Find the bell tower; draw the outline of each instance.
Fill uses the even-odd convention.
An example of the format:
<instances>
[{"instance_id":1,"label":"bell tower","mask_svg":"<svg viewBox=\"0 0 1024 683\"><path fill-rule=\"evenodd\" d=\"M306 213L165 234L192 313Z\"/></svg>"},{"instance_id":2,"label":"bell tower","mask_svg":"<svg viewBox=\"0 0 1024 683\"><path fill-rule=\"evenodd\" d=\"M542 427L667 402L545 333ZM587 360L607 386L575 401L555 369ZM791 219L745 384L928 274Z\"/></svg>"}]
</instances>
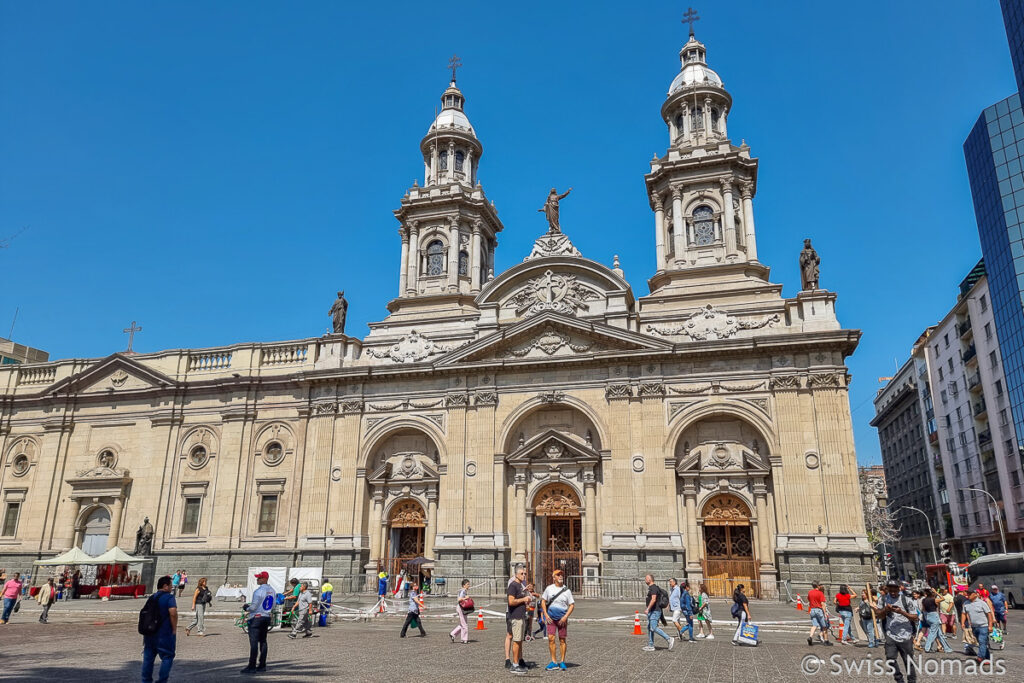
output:
<instances>
[{"instance_id":1,"label":"bell tower","mask_svg":"<svg viewBox=\"0 0 1024 683\"><path fill-rule=\"evenodd\" d=\"M680 70L671 83L660 113L668 131L668 149L662 157L655 155L645 179L651 207L654 212L657 273L651 282L662 286L690 271L704 271L708 267L758 264L752 200L756 192L758 161L751 157L747 144L734 145L729 138L727 124L733 100L719 75L708 66L706 46L696 39L692 27L693 17L688 17L691 26L688 40L679 52Z\"/></svg>"},{"instance_id":2,"label":"bell tower","mask_svg":"<svg viewBox=\"0 0 1024 683\"><path fill-rule=\"evenodd\" d=\"M422 186L415 182L403 197L400 208L393 212L400 223L401 257L398 298L388 307L399 306L401 301L426 297L453 297L457 300L471 300L493 275L494 252L497 244L496 236L503 228L493 204L486 197L478 179L478 170L483 148L464 110L465 98L456 83L457 69L462 63L454 56L449 65L452 71L450 84L441 95L441 107L420 143L424 169Z\"/></svg>"}]
</instances>

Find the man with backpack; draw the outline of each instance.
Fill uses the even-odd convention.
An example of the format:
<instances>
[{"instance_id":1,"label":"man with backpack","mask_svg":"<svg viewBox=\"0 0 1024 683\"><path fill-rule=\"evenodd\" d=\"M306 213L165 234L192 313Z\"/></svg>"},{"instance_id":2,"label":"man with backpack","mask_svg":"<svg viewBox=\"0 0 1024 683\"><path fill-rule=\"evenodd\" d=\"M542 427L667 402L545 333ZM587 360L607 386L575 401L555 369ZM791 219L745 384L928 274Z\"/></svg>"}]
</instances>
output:
<instances>
[{"instance_id":1,"label":"man with backpack","mask_svg":"<svg viewBox=\"0 0 1024 683\"><path fill-rule=\"evenodd\" d=\"M883 620L884 645L887 664L892 667L895 683L903 683L904 675L900 670L897 659L901 659L905 670L907 683L916 683L916 669L913 659L913 647L914 625L918 618L913 600L901 592L899 582L891 579L885 583L885 591L874 610L877 618Z\"/></svg>"},{"instance_id":2,"label":"man with backpack","mask_svg":"<svg viewBox=\"0 0 1024 683\"><path fill-rule=\"evenodd\" d=\"M657 586L652 575L647 573L644 580L648 587L648 592L646 598L646 607L645 611L648 617L648 644L642 650L647 651L655 651L654 636L656 633L667 641L669 650L673 649L675 642L675 638L669 637L659 626L663 610L669 606L669 596L664 590Z\"/></svg>"},{"instance_id":3,"label":"man with backpack","mask_svg":"<svg viewBox=\"0 0 1024 683\"><path fill-rule=\"evenodd\" d=\"M139 614L138 632L143 636L143 653L141 679L145 683L152 683L156 656L159 655L161 660L158 682L164 682L168 680L176 649L177 610L170 576L163 576L158 579L156 592L150 596Z\"/></svg>"}]
</instances>

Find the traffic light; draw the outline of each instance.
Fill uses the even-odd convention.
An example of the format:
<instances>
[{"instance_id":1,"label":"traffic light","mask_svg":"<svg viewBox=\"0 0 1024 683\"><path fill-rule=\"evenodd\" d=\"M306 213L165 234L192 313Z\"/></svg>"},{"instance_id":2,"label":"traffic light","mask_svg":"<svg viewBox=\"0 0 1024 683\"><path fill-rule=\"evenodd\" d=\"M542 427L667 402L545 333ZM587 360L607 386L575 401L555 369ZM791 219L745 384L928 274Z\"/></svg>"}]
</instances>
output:
<instances>
[{"instance_id":1,"label":"traffic light","mask_svg":"<svg viewBox=\"0 0 1024 683\"><path fill-rule=\"evenodd\" d=\"M950 542L943 542L939 544L940 557L940 561L945 564L949 564L952 563L952 555L951 557L952 549Z\"/></svg>"},{"instance_id":2,"label":"traffic light","mask_svg":"<svg viewBox=\"0 0 1024 683\"><path fill-rule=\"evenodd\" d=\"M884 557L884 562L887 572L891 575L895 573L895 564L894 559L892 553L886 553Z\"/></svg>"}]
</instances>

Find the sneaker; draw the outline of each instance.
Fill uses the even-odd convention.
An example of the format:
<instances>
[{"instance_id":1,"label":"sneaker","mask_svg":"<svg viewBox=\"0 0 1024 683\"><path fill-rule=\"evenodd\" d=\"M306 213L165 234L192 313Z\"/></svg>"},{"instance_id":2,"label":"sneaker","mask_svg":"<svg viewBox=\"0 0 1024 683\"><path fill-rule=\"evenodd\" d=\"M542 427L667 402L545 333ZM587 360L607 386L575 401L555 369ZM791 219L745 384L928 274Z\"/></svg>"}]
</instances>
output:
<instances>
[{"instance_id":1,"label":"sneaker","mask_svg":"<svg viewBox=\"0 0 1024 683\"><path fill-rule=\"evenodd\" d=\"M733 646L737 646L739 645L738 641L734 640L731 641L731 642Z\"/></svg>"},{"instance_id":2,"label":"sneaker","mask_svg":"<svg viewBox=\"0 0 1024 683\"><path fill-rule=\"evenodd\" d=\"M672 637L670 637L668 643L668 650L670 651L673 649L676 642L676 638Z\"/></svg>"},{"instance_id":3,"label":"sneaker","mask_svg":"<svg viewBox=\"0 0 1024 683\"><path fill-rule=\"evenodd\" d=\"M297 635L293 633L289 633L288 636L288 637L292 639L296 639ZM401 636L404 637L404 636L405 635Z\"/></svg>"},{"instance_id":4,"label":"sneaker","mask_svg":"<svg viewBox=\"0 0 1024 683\"><path fill-rule=\"evenodd\" d=\"M516 665L509 669L510 673L521 675L527 673L527 669Z\"/></svg>"},{"instance_id":5,"label":"sneaker","mask_svg":"<svg viewBox=\"0 0 1024 683\"><path fill-rule=\"evenodd\" d=\"M807 645L809 646L813 646L813 641L811 637L808 637L807 640Z\"/></svg>"},{"instance_id":6,"label":"sneaker","mask_svg":"<svg viewBox=\"0 0 1024 683\"><path fill-rule=\"evenodd\" d=\"M246 667L240 671L240 674L251 674L255 673L258 669L251 667Z\"/></svg>"},{"instance_id":7,"label":"sneaker","mask_svg":"<svg viewBox=\"0 0 1024 683\"><path fill-rule=\"evenodd\" d=\"M651 652L655 651L656 648L652 646L643 646L642 650L647 652Z\"/></svg>"},{"instance_id":8,"label":"sneaker","mask_svg":"<svg viewBox=\"0 0 1024 683\"><path fill-rule=\"evenodd\" d=\"M567 666L565 662L563 661L559 663L559 666L560 670L564 671L567 670Z\"/></svg>"},{"instance_id":9,"label":"sneaker","mask_svg":"<svg viewBox=\"0 0 1024 683\"><path fill-rule=\"evenodd\" d=\"M452 643L454 644L456 641L454 636L450 634L450 638Z\"/></svg>"},{"instance_id":10,"label":"sneaker","mask_svg":"<svg viewBox=\"0 0 1024 683\"><path fill-rule=\"evenodd\" d=\"M526 671L528 668L526 663L521 657L518 664L518 666Z\"/></svg>"},{"instance_id":11,"label":"sneaker","mask_svg":"<svg viewBox=\"0 0 1024 683\"><path fill-rule=\"evenodd\" d=\"M546 668L547 671L557 670L559 667L557 663L553 661L552 660Z\"/></svg>"},{"instance_id":12,"label":"sneaker","mask_svg":"<svg viewBox=\"0 0 1024 683\"><path fill-rule=\"evenodd\" d=\"M696 639L704 639L705 637L703 633L700 633L695 636Z\"/></svg>"},{"instance_id":13,"label":"sneaker","mask_svg":"<svg viewBox=\"0 0 1024 683\"><path fill-rule=\"evenodd\" d=\"M706 636L707 641L708 640L712 640L714 639L714 635L712 634L710 634Z\"/></svg>"},{"instance_id":14,"label":"sneaker","mask_svg":"<svg viewBox=\"0 0 1024 683\"><path fill-rule=\"evenodd\" d=\"M693 638L691 638L687 641L690 643L696 643L696 640Z\"/></svg>"},{"instance_id":15,"label":"sneaker","mask_svg":"<svg viewBox=\"0 0 1024 683\"><path fill-rule=\"evenodd\" d=\"M512 668L512 664L510 660L506 659L504 664L504 668L506 669L510 669Z\"/></svg>"}]
</instances>

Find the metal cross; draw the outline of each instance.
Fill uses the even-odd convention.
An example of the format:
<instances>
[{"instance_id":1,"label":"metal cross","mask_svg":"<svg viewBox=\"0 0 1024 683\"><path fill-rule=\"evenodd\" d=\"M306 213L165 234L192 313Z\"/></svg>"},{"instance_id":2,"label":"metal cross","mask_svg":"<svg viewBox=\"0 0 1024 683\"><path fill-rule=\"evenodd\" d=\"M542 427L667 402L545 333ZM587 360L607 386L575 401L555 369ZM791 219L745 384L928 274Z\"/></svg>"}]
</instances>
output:
<instances>
[{"instance_id":1,"label":"metal cross","mask_svg":"<svg viewBox=\"0 0 1024 683\"><path fill-rule=\"evenodd\" d=\"M449 61L448 68L450 68L452 72L452 82L456 82L456 72L458 68L462 66L462 62L454 53L452 57Z\"/></svg>"},{"instance_id":2,"label":"metal cross","mask_svg":"<svg viewBox=\"0 0 1024 683\"><path fill-rule=\"evenodd\" d=\"M133 320L129 328L126 328L122 331L129 334L129 341L128 346L126 350L130 353L132 351L134 336L136 332L141 332L142 330L141 326L137 326L137 322Z\"/></svg>"},{"instance_id":3,"label":"metal cross","mask_svg":"<svg viewBox=\"0 0 1024 683\"><path fill-rule=\"evenodd\" d=\"M684 17L681 23L689 23L689 34L691 37L695 35L694 34L693 24L700 19L696 11L692 7L691 6L683 16Z\"/></svg>"}]
</instances>

